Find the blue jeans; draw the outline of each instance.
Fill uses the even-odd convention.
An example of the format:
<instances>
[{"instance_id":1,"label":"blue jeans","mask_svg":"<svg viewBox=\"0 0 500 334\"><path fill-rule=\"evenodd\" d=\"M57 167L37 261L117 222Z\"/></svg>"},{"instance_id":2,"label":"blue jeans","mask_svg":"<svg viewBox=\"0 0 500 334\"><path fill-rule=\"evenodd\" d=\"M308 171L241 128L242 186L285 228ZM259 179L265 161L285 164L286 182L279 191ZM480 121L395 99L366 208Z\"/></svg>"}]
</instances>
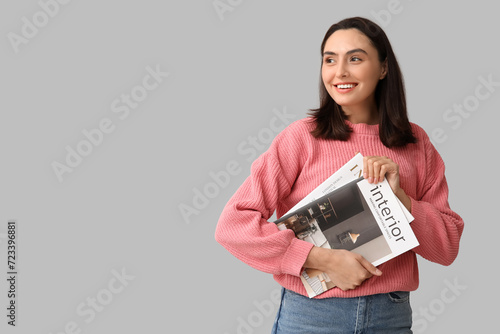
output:
<instances>
[{"instance_id":1,"label":"blue jeans","mask_svg":"<svg viewBox=\"0 0 500 334\"><path fill-rule=\"evenodd\" d=\"M396 292L352 298L338 298L312 299L298 294L289 290L283 289L281 304L277 314L272 333L293 334L346 334L399 333L411 333L412 315L409 298L410 292Z\"/></svg>"}]
</instances>

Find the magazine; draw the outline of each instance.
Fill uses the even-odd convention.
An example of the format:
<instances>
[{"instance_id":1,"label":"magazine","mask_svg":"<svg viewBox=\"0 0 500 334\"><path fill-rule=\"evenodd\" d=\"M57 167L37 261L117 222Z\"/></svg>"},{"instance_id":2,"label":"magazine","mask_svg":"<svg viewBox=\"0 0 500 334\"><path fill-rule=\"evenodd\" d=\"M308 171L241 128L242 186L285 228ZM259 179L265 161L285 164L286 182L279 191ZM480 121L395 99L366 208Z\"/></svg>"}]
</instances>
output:
<instances>
[{"instance_id":1,"label":"magazine","mask_svg":"<svg viewBox=\"0 0 500 334\"><path fill-rule=\"evenodd\" d=\"M319 247L335 249L345 249L360 254L376 266L393 258L417 246L418 242L409 224L414 219L394 194L387 180L372 185L362 177L362 157L359 153L350 161L313 191L283 216L274 222L280 230L289 229L293 230L297 238L314 244ZM302 272L301 279L310 298L314 297L334 287L327 274L317 270L306 269Z\"/></svg>"}]
</instances>

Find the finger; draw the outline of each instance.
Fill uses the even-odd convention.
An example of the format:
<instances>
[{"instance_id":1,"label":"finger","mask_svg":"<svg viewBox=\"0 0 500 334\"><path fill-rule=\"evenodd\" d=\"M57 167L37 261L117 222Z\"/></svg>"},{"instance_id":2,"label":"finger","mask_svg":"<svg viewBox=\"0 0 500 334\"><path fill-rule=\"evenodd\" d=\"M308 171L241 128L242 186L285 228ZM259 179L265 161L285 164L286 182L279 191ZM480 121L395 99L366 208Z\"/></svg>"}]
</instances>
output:
<instances>
[{"instance_id":1,"label":"finger","mask_svg":"<svg viewBox=\"0 0 500 334\"><path fill-rule=\"evenodd\" d=\"M382 166L381 164L380 170L378 174L379 182L381 182L383 181L385 176L387 172L388 166L387 164L383 164Z\"/></svg>"},{"instance_id":2,"label":"finger","mask_svg":"<svg viewBox=\"0 0 500 334\"><path fill-rule=\"evenodd\" d=\"M363 177L366 179L368 179L369 175L368 166L368 157L364 156L366 157L363 157Z\"/></svg>"},{"instance_id":3,"label":"finger","mask_svg":"<svg viewBox=\"0 0 500 334\"><path fill-rule=\"evenodd\" d=\"M364 178L367 178L369 183L373 183L374 175L373 162L375 157L366 157L366 160L364 168L365 168L366 177Z\"/></svg>"},{"instance_id":4,"label":"finger","mask_svg":"<svg viewBox=\"0 0 500 334\"><path fill-rule=\"evenodd\" d=\"M377 276L381 276L382 274L382 272L376 267L371 263L363 257L362 256L359 260L359 263L371 274Z\"/></svg>"},{"instance_id":5,"label":"finger","mask_svg":"<svg viewBox=\"0 0 500 334\"><path fill-rule=\"evenodd\" d=\"M377 160L373 162L373 175L374 181L373 181L375 184L379 182L380 175L382 163L382 161L378 158Z\"/></svg>"}]
</instances>

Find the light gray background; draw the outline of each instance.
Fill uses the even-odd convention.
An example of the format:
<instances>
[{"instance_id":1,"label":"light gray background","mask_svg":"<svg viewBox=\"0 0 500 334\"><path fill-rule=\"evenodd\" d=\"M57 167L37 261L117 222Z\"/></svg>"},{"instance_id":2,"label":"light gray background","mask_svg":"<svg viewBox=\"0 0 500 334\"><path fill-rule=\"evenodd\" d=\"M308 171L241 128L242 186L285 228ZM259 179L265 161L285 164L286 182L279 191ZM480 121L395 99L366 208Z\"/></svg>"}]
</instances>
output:
<instances>
[{"instance_id":1,"label":"light gray background","mask_svg":"<svg viewBox=\"0 0 500 334\"><path fill-rule=\"evenodd\" d=\"M500 88L496 86L455 129L442 117L454 104L473 103L479 76L500 83L498 4L485 0L460 3L453 1L245 1L238 0L204 1L74 1L59 5L59 10L16 54L7 34L21 34L24 16L30 20L42 9L37 1L5 1L0 4L1 39L0 188L0 304L1 333L60 333L73 321L81 333L269 333L277 306L271 315L256 305L271 305L271 293L279 288L270 275L258 272L235 259L213 240L214 230L224 204L248 175L251 160L237 149L252 137L265 133L277 111L295 115L290 121L305 117L309 108L317 107L321 39L330 25L345 17L362 15L382 24L392 43L406 79L410 119L431 134L440 127L447 139L436 145L447 166L451 206L463 216L466 224L459 257L450 268L420 259L421 288L411 296L419 327L416 333L451 333L486 332L498 327L494 301L500 296L496 284L498 220L496 213L499 181L496 177ZM18 327L6 325L6 234L8 218L19 221ZM55 161L64 163L67 144L74 149L85 138L81 131L96 128L103 118L109 118L116 128L60 183L50 165ZM170 74L124 121L110 108L113 101L142 83L148 66ZM223 171L231 160L241 168L188 224L179 211L180 204L192 205L195 193L214 181L209 174ZM98 296L108 304L90 321L76 312L78 305ZM133 277L121 291L110 296L108 283L113 281L113 269ZM231 9L219 14L213 3L225 4ZM447 282L459 284L461 289L450 289Z\"/></svg>"}]
</instances>

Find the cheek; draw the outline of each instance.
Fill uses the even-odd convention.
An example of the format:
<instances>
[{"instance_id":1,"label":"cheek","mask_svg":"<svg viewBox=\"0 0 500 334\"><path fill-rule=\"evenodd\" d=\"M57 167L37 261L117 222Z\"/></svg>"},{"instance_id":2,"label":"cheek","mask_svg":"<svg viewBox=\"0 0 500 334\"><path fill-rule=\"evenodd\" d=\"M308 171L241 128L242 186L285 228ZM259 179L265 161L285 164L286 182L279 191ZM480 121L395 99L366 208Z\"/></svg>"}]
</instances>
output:
<instances>
[{"instance_id":1,"label":"cheek","mask_svg":"<svg viewBox=\"0 0 500 334\"><path fill-rule=\"evenodd\" d=\"M379 81L379 73L373 73L373 75L369 78L367 78L366 82L367 82L372 90L376 90L375 89Z\"/></svg>"},{"instance_id":2,"label":"cheek","mask_svg":"<svg viewBox=\"0 0 500 334\"><path fill-rule=\"evenodd\" d=\"M370 69L370 70L365 72L366 74L364 75L365 79L365 81L370 83L372 85L376 86L376 85L380 79L381 71L377 69Z\"/></svg>"},{"instance_id":3,"label":"cheek","mask_svg":"<svg viewBox=\"0 0 500 334\"><path fill-rule=\"evenodd\" d=\"M326 85L331 84L334 76L334 74L332 70L327 68L323 68L322 71L322 79L324 84Z\"/></svg>"}]
</instances>

